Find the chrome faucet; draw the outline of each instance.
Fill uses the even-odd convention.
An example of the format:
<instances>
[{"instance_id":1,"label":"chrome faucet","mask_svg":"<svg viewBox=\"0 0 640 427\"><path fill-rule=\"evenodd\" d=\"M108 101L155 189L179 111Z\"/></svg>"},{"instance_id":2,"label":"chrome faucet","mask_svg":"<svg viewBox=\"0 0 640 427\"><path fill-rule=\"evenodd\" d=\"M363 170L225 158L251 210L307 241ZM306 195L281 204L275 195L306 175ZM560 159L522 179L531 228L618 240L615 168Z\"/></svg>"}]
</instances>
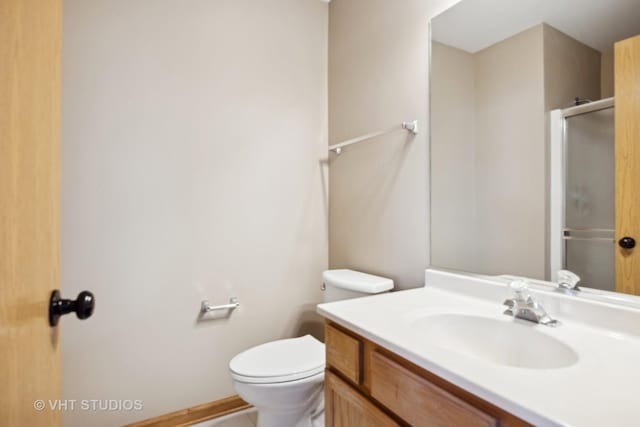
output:
<instances>
[{"instance_id":1,"label":"chrome faucet","mask_svg":"<svg viewBox=\"0 0 640 427\"><path fill-rule=\"evenodd\" d=\"M543 307L530 295L527 283L523 280L518 279L511 282L510 287L514 297L505 300L503 304L508 307L504 312L504 314L512 316L515 318L525 320L544 325L555 327L560 323L548 315Z\"/></svg>"},{"instance_id":2,"label":"chrome faucet","mask_svg":"<svg viewBox=\"0 0 640 427\"><path fill-rule=\"evenodd\" d=\"M573 293L580 290L578 284L580 281L580 277L574 273L568 270L558 270L558 282L557 289L564 292L569 293Z\"/></svg>"}]
</instances>

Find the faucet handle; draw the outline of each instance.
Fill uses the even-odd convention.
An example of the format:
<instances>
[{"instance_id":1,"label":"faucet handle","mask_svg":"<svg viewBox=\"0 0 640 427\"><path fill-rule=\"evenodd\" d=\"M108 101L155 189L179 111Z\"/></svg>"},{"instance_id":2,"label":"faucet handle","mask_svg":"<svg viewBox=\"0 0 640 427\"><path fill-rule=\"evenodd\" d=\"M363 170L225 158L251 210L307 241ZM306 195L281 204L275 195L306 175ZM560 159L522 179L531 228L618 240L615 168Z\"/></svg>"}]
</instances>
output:
<instances>
[{"instance_id":1,"label":"faucet handle","mask_svg":"<svg viewBox=\"0 0 640 427\"><path fill-rule=\"evenodd\" d=\"M517 279L512 281L509 285L509 287L513 296L516 301L523 301L525 302L530 300L531 296L529 292L529 287L527 282L523 279Z\"/></svg>"},{"instance_id":2,"label":"faucet handle","mask_svg":"<svg viewBox=\"0 0 640 427\"><path fill-rule=\"evenodd\" d=\"M564 289L579 290L578 284L580 281L580 277L574 273L568 270L558 270L558 287Z\"/></svg>"}]
</instances>

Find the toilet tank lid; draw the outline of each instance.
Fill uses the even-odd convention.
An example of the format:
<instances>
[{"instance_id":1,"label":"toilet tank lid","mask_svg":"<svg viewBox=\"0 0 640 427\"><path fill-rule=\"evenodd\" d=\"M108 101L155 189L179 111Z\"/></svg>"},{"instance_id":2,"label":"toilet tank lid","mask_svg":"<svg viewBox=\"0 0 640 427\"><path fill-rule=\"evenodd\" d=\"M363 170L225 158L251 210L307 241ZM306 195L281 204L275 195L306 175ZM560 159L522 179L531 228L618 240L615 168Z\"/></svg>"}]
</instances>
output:
<instances>
[{"instance_id":1,"label":"toilet tank lid","mask_svg":"<svg viewBox=\"0 0 640 427\"><path fill-rule=\"evenodd\" d=\"M327 270L323 272L323 280L326 286L331 286L357 292L372 294L383 292L393 289L394 285L393 280L387 278L351 270L347 269L337 269L335 270Z\"/></svg>"}]
</instances>

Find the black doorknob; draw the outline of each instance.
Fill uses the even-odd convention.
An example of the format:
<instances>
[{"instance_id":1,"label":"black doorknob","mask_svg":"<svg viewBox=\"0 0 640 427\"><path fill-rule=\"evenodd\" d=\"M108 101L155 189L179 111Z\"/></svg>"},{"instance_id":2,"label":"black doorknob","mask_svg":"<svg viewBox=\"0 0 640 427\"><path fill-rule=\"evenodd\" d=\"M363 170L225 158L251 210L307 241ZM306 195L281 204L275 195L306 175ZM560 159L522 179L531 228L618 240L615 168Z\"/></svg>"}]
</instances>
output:
<instances>
[{"instance_id":1,"label":"black doorknob","mask_svg":"<svg viewBox=\"0 0 640 427\"><path fill-rule=\"evenodd\" d=\"M636 246L636 242L634 238L630 237L624 237L620 239L618 243L621 248L628 249L632 249Z\"/></svg>"},{"instance_id":2,"label":"black doorknob","mask_svg":"<svg viewBox=\"0 0 640 427\"><path fill-rule=\"evenodd\" d=\"M73 312L75 312L77 317L80 319L85 319L91 316L94 310L95 304L95 300L94 296L91 292L85 291L80 292L76 300L62 299L60 297L60 293L58 290L54 290L51 295L49 309L49 322L51 326L57 326L60 316Z\"/></svg>"}]
</instances>

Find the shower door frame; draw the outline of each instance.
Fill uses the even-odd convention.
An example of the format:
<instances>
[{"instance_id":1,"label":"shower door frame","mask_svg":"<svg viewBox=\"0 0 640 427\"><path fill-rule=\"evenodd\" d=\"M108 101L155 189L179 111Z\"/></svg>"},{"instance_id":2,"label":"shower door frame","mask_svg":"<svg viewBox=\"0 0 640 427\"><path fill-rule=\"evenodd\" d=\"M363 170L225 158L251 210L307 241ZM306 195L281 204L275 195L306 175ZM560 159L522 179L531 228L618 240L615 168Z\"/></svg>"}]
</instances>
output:
<instances>
[{"instance_id":1,"label":"shower door frame","mask_svg":"<svg viewBox=\"0 0 640 427\"><path fill-rule=\"evenodd\" d=\"M557 281L557 272L564 267L566 259L566 239L564 233L566 226L566 207L567 141L567 119L573 117L615 107L614 97L611 97L581 105L567 108L554 110L549 113L549 131L550 136L549 147L549 174L549 249L548 276L551 281ZM611 240L615 245L615 237L611 239L600 237L594 237L589 240ZM603 230L588 230L592 231L605 231Z\"/></svg>"}]
</instances>

